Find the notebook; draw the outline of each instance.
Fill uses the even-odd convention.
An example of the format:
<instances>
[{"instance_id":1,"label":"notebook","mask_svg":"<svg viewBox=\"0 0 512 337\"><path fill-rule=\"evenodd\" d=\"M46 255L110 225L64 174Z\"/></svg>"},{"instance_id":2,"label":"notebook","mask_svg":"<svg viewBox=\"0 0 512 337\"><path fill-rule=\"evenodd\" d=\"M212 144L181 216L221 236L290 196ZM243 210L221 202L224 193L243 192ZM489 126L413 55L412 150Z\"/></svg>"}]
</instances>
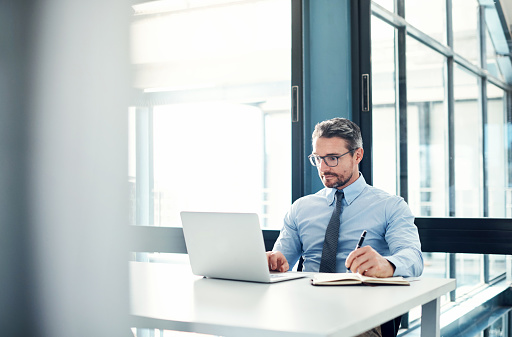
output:
<instances>
[{"instance_id":1,"label":"notebook","mask_svg":"<svg viewBox=\"0 0 512 337\"><path fill-rule=\"evenodd\" d=\"M181 212L181 217L186 245L193 274L212 278L216 278L267 283L271 283L304 277L309 275L307 273L295 272L280 273L276 272L269 272L265 251L263 235L259 223L258 215L253 213L223 213L201 212Z\"/></svg>"},{"instance_id":2,"label":"notebook","mask_svg":"<svg viewBox=\"0 0 512 337\"><path fill-rule=\"evenodd\" d=\"M357 284L370 285L377 285L381 284L386 285L410 285L409 281L404 278L400 276L394 277L379 278L371 277L364 276L358 273L318 273L313 275L312 282L313 285L329 286L334 285L353 285Z\"/></svg>"}]
</instances>

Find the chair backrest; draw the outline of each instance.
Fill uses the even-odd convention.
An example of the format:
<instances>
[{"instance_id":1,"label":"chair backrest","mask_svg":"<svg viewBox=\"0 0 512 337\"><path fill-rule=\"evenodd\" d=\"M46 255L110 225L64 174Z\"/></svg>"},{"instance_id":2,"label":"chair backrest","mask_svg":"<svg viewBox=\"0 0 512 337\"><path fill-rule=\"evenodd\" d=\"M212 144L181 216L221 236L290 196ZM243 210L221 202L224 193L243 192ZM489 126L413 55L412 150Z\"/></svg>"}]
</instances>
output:
<instances>
[{"instance_id":1,"label":"chair backrest","mask_svg":"<svg viewBox=\"0 0 512 337\"><path fill-rule=\"evenodd\" d=\"M131 247L131 251L138 252L149 252L170 253L187 254L186 246L182 227L167 227L145 226L130 226L130 234L132 237L133 246ZM264 242L266 251L272 250L273 246L279 235L280 231L278 230L263 230Z\"/></svg>"},{"instance_id":2,"label":"chair backrest","mask_svg":"<svg viewBox=\"0 0 512 337\"><path fill-rule=\"evenodd\" d=\"M502 218L444 218L422 217L415 219L415 223L418 228L420 238L423 252L467 253L486 254L512 254L512 219Z\"/></svg>"},{"instance_id":3,"label":"chair backrest","mask_svg":"<svg viewBox=\"0 0 512 337\"><path fill-rule=\"evenodd\" d=\"M414 220L418 230L423 252L465 253L488 254L512 254L512 219L506 218L458 218L448 217L444 218L424 217L419 217ZM273 246L279 235L279 230L263 230L266 250L272 250ZM298 271L302 270L302 265L303 259L301 258L298 265Z\"/></svg>"},{"instance_id":4,"label":"chair backrest","mask_svg":"<svg viewBox=\"0 0 512 337\"><path fill-rule=\"evenodd\" d=\"M136 252L147 252L170 253L187 254L186 246L182 228L172 227L139 226L130 226L130 234L131 232L133 246L131 247L131 251Z\"/></svg>"},{"instance_id":5,"label":"chair backrest","mask_svg":"<svg viewBox=\"0 0 512 337\"><path fill-rule=\"evenodd\" d=\"M468 253L491 254L512 254L512 219L504 218L444 218L420 217L415 219L415 223L418 229L423 252ZM187 254L182 228L172 227L138 226L131 226L130 231L133 238L133 244L132 251L141 252L154 252ZM263 229L265 247L267 251L272 250L273 246L279 235L280 230L269 230Z\"/></svg>"}]
</instances>

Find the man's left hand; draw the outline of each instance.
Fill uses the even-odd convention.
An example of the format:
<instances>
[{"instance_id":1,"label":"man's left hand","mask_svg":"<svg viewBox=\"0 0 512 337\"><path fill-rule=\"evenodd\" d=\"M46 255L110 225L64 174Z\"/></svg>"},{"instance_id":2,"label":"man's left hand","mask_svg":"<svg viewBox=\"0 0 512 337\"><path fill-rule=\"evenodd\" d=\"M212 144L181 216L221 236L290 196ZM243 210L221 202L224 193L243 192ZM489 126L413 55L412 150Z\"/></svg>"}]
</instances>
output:
<instances>
[{"instance_id":1,"label":"man's left hand","mask_svg":"<svg viewBox=\"0 0 512 337\"><path fill-rule=\"evenodd\" d=\"M395 268L388 260L384 258L370 246L365 246L351 252L347 258L345 264L348 269L355 273L357 272L364 276L377 277L389 277L393 276Z\"/></svg>"}]
</instances>

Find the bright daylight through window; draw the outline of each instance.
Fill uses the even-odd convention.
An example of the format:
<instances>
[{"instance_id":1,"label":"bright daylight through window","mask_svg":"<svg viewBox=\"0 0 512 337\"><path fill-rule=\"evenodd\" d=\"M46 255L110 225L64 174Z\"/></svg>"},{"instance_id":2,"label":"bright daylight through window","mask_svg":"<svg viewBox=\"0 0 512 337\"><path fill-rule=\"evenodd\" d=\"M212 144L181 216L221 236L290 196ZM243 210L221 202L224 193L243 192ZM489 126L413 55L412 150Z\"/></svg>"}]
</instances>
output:
<instances>
[{"instance_id":1,"label":"bright daylight through window","mask_svg":"<svg viewBox=\"0 0 512 337\"><path fill-rule=\"evenodd\" d=\"M495 50L496 35L492 35L487 25L480 26L479 21L487 16L478 14L492 9L475 0L436 0L425 2L380 0L372 2L371 38L372 55L379 55L372 59L373 146L373 184L395 194L404 194L416 217L449 217L470 218L487 217L502 218L511 216L511 194L509 186L510 137L507 129L506 84L498 61L500 57ZM444 300L454 301L480 289L497 277L504 276L506 259L503 255L430 253L424 253L425 263L424 277L457 277L457 290ZM404 4L404 18L398 23L388 18L398 14L394 12L396 3ZM446 26L447 3L451 7L451 27ZM400 135L402 131L406 136L406 152L402 153ZM400 110L399 99L407 102L406 109ZM405 28L405 38L400 39L400 29ZM485 51L486 59L481 59L480 49ZM449 46L447 34L450 30L452 39ZM410 318L416 318L420 314L412 312ZM480 74L489 72L489 76L485 78ZM450 169L456 173L450 178ZM406 167L405 172L400 172L401 167ZM408 186L399 186L404 182Z\"/></svg>"},{"instance_id":2,"label":"bright daylight through window","mask_svg":"<svg viewBox=\"0 0 512 337\"><path fill-rule=\"evenodd\" d=\"M289 0L237 1L155 1L132 6L134 13L131 29L132 61L134 72L134 86L138 95L130 110L130 169L132 225L181 226L179 212L185 210L206 211L254 212L259 214L262 227L280 228L285 213L291 202L291 145L290 116L291 50L291 5Z\"/></svg>"}]
</instances>

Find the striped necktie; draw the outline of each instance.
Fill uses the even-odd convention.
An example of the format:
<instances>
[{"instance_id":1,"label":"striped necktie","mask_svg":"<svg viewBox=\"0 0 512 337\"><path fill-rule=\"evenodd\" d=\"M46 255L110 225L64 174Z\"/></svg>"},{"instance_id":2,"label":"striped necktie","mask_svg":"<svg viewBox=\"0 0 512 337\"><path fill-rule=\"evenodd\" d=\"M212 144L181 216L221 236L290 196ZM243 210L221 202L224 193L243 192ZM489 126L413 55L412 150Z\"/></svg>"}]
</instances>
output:
<instances>
[{"instance_id":1,"label":"striped necktie","mask_svg":"<svg viewBox=\"0 0 512 337\"><path fill-rule=\"evenodd\" d=\"M336 193L336 204L335 209L332 215L326 230L321 259L320 267L319 271L322 272L332 273L336 272L336 262L338 241L340 225L340 217L342 200L344 196L343 192L338 190Z\"/></svg>"}]
</instances>

